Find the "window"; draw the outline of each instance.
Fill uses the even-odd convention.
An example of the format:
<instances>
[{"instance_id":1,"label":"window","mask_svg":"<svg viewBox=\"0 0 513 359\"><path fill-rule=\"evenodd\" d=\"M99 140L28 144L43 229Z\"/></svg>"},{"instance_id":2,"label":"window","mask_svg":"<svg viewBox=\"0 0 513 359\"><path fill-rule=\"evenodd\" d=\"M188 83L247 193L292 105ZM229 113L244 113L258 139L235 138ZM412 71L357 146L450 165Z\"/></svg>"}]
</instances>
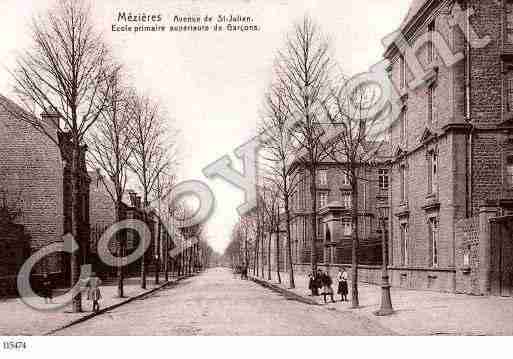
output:
<instances>
[{"instance_id":1,"label":"window","mask_svg":"<svg viewBox=\"0 0 513 359\"><path fill-rule=\"evenodd\" d=\"M350 208L352 207L352 201L351 194L343 194L342 199L343 199L343 203L344 207L349 209Z\"/></svg>"},{"instance_id":2,"label":"window","mask_svg":"<svg viewBox=\"0 0 513 359\"><path fill-rule=\"evenodd\" d=\"M428 33L429 39L427 52L428 60L428 64L432 62L433 62L435 56L434 51L434 46L433 42L435 29L435 21L432 21L428 26Z\"/></svg>"},{"instance_id":3,"label":"window","mask_svg":"<svg viewBox=\"0 0 513 359\"><path fill-rule=\"evenodd\" d=\"M318 170L318 184L322 186L326 186L328 184L328 180L327 179L328 175L327 170Z\"/></svg>"},{"instance_id":4,"label":"window","mask_svg":"<svg viewBox=\"0 0 513 359\"><path fill-rule=\"evenodd\" d=\"M319 207L317 208L321 208L327 205L328 203L328 193L326 192L321 192L318 194L319 202Z\"/></svg>"},{"instance_id":5,"label":"window","mask_svg":"<svg viewBox=\"0 0 513 359\"><path fill-rule=\"evenodd\" d=\"M401 198L401 202L406 202L407 200L407 182L406 184L407 178L406 167L403 165L402 165L399 170L400 170L400 188L401 194L400 192Z\"/></svg>"},{"instance_id":6,"label":"window","mask_svg":"<svg viewBox=\"0 0 513 359\"><path fill-rule=\"evenodd\" d=\"M345 221L341 224L343 224L343 233L345 236L349 236L352 235L352 223L349 221Z\"/></svg>"},{"instance_id":7,"label":"window","mask_svg":"<svg viewBox=\"0 0 513 359\"><path fill-rule=\"evenodd\" d=\"M362 200L362 206L361 206L363 211L366 211L367 209L367 183L365 182L363 182L362 187L362 193L363 191Z\"/></svg>"},{"instance_id":8,"label":"window","mask_svg":"<svg viewBox=\"0 0 513 359\"><path fill-rule=\"evenodd\" d=\"M433 124L436 120L435 96L436 87L435 85L431 85L428 89L428 94L427 98L428 104L428 112L427 125L428 127L433 125Z\"/></svg>"},{"instance_id":9,"label":"window","mask_svg":"<svg viewBox=\"0 0 513 359\"><path fill-rule=\"evenodd\" d=\"M345 173L343 173L342 176L342 185L350 185L349 180L349 176Z\"/></svg>"},{"instance_id":10,"label":"window","mask_svg":"<svg viewBox=\"0 0 513 359\"><path fill-rule=\"evenodd\" d=\"M388 169L380 169L378 172L378 178L379 186L380 190L387 191L389 187L389 173Z\"/></svg>"},{"instance_id":11,"label":"window","mask_svg":"<svg viewBox=\"0 0 513 359\"><path fill-rule=\"evenodd\" d=\"M471 248L472 247L468 246L467 247L465 250L463 258L463 267L466 268L470 267L470 260L471 252Z\"/></svg>"},{"instance_id":12,"label":"window","mask_svg":"<svg viewBox=\"0 0 513 359\"><path fill-rule=\"evenodd\" d=\"M401 264L404 266L408 265L408 249L409 251L408 244L408 224L406 223L402 223L404 224L401 224L400 234L401 248Z\"/></svg>"},{"instance_id":13,"label":"window","mask_svg":"<svg viewBox=\"0 0 513 359\"><path fill-rule=\"evenodd\" d=\"M404 56L401 56L399 61L400 71L400 88L401 90L405 88L406 86L406 65L405 61Z\"/></svg>"},{"instance_id":14,"label":"window","mask_svg":"<svg viewBox=\"0 0 513 359\"><path fill-rule=\"evenodd\" d=\"M438 245L439 225L438 218L434 217L430 217L432 218L429 218L429 227L430 247L431 261L430 265L433 267L438 267L438 256L439 250Z\"/></svg>"},{"instance_id":15,"label":"window","mask_svg":"<svg viewBox=\"0 0 513 359\"><path fill-rule=\"evenodd\" d=\"M511 0L507 0L506 5L506 32L507 42L511 44L512 42L513 44L513 1Z\"/></svg>"},{"instance_id":16,"label":"window","mask_svg":"<svg viewBox=\"0 0 513 359\"><path fill-rule=\"evenodd\" d=\"M436 194L438 191L438 156L436 151L431 151L428 155L428 194Z\"/></svg>"},{"instance_id":17,"label":"window","mask_svg":"<svg viewBox=\"0 0 513 359\"><path fill-rule=\"evenodd\" d=\"M509 186L509 187L513 188L513 154L512 156L508 156L507 160L506 169L506 174L507 178L506 181Z\"/></svg>"},{"instance_id":18,"label":"window","mask_svg":"<svg viewBox=\"0 0 513 359\"><path fill-rule=\"evenodd\" d=\"M323 220L319 218L318 220L317 227L317 236L318 240L323 240L324 238L324 225L322 221Z\"/></svg>"}]
</instances>

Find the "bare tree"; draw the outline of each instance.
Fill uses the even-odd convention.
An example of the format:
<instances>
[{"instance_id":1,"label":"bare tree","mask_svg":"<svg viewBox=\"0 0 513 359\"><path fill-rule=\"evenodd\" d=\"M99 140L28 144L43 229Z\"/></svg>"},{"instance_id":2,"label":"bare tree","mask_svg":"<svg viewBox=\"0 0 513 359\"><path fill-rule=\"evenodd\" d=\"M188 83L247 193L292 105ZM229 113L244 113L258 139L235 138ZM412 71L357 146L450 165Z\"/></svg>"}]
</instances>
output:
<instances>
[{"instance_id":1,"label":"bare tree","mask_svg":"<svg viewBox=\"0 0 513 359\"><path fill-rule=\"evenodd\" d=\"M135 96L132 100L132 107L133 125L131 133L134 142L133 147L133 156L129 162L129 166L137 177L139 185L142 189L145 221L147 220L147 214L150 204L158 198L156 191L158 187L158 182L161 175L172 168L173 164L169 155L171 142L165 143L166 132L162 110L158 104L152 101L147 96ZM141 259L141 288L146 289L146 260L144 255ZM147 240L143 238L140 240Z\"/></svg>"},{"instance_id":2,"label":"bare tree","mask_svg":"<svg viewBox=\"0 0 513 359\"><path fill-rule=\"evenodd\" d=\"M107 94L107 109L101 113L100 120L96 122L87 140L89 151L89 161L97 170L106 190L115 206L116 216L116 222L120 222L123 218L122 213L122 203L128 178L128 164L133 152L133 148L130 133L132 126L133 118L131 114L127 89L121 84L120 72L114 77L111 89ZM123 265L119 263L118 270L118 297L124 297L123 278ZM119 230L116 234L117 238L118 255L121 259L124 255L124 246L123 235ZM106 173L107 181L100 173Z\"/></svg>"},{"instance_id":3,"label":"bare tree","mask_svg":"<svg viewBox=\"0 0 513 359\"><path fill-rule=\"evenodd\" d=\"M268 232L267 255L267 279L271 281L271 267L272 233L276 231L277 234L279 230L279 224L278 220L279 216L279 194L277 188L271 185L265 185L259 186L262 199L260 203L263 211L263 237L265 237L265 232ZM279 277L279 257L277 263L278 269L277 273Z\"/></svg>"},{"instance_id":4,"label":"bare tree","mask_svg":"<svg viewBox=\"0 0 513 359\"><path fill-rule=\"evenodd\" d=\"M367 179L364 173L365 169L375 164L380 157L380 151L384 142L384 132L385 128L382 113L372 114L372 106L379 98L380 94L378 89L371 86L363 86L353 89L345 86L347 82L342 82L339 86L331 89L329 97L324 103L325 112L332 126L337 129L336 136L329 139L326 147L326 152L348 178L351 188L352 246L352 272L351 276L352 294L352 308L359 308L358 285L358 258L359 236L359 206L358 183Z\"/></svg>"},{"instance_id":5,"label":"bare tree","mask_svg":"<svg viewBox=\"0 0 513 359\"><path fill-rule=\"evenodd\" d=\"M260 167L262 171L261 177L266 181L272 184L277 190L277 194L283 204L283 208L285 216L285 222L287 246L287 257L289 277L289 288L295 288L292 249L291 226L291 213L290 202L291 196L295 193L300 182L300 172L295 170L293 165L297 155L296 150L292 144L288 119L288 115L290 112L285 96L284 91L277 86L273 86L266 96L265 103L265 111L262 123L263 142ZM277 227L278 239L280 221L278 220Z\"/></svg>"},{"instance_id":6,"label":"bare tree","mask_svg":"<svg viewBox=\"0 0 513 359\"><path fill-rule=\"evenodd\" d=\"M166 201L167 198L175 182L175 176L166 173L162 173L158 179L156 189L158 216L163 223L168 223L171 219L173 204ZM164 262L164 276L166 283L169 279L169 252L170 248L169 237L166 236L164 243L160 244L162 237L162 229L159 224L157 239L157 247L159 251L157 261L157 267L155 277L156 282L158 283L159 269L159 261L161 257ZM162 210L162 202L165 202L164 207L167 207L167 210Z\"/></svg>"},{"instance_id":7,"label":"bare tree","mask_svg":"<svg viewBox=\"0 0 513 359\"><path fill-rule=\"evenodd\" d=\"M99 118L107 105L107 96L113 72L112 65L109 60L109 52L102 38L93 28L90 9L81 0L59 0L58 5L43 15L33 18L31 29L33 47L19 55L15 69L11 73L14 83L14 88L25 111L20 111L12 115L29 123L47 136L57 145L59 136L55 136L55 131L59 134L70 133L72 144L71 174L72 178L72 235L78 239L78 225L77 220L80 216L80 208L76 205L79 194L79 176L77 172L79 168L80 150L87 132ZM79 280L81 251L84 243L79 243L78 249L71 255L71 279L74 284ZM76 292L73 297L73 312L81 312L81 292ZM57 114L49 118L48 122L41 119L38 112L49 112Z\"/></svg>"},{"instance_id":8,"label":"bare tree","mask_svg":"<svg viewBox=\"0 0 513 359\"><path fill-rule=\"evenodd\" d=\"M275 74L287 114L288 126L291 130L290 133L294 140L298 156L296 161L308 171L310 179L311 213L311 260L312 270L316 270L317 263L316 246L317 222L317 195L316 176L318 164L324 155L322 137L325 131L322 125L322 120L324 115L322 104L328 92L328 84L331 66L328 41L324 39L318 27L309 16L305 16L302 22L295 25L286 42L285 50L279 52L275 70Z\"/></svg>"}]
</instances>

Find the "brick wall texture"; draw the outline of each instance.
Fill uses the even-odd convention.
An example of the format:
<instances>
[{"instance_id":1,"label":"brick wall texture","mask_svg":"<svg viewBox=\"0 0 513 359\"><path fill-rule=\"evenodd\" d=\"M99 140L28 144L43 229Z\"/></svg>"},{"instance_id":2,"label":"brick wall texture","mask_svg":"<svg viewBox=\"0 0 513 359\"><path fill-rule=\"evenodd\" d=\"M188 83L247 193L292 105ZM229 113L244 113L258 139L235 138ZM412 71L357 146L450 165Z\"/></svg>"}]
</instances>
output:
<instances>
[{"instance_id":1,"label":"brick wall texture","mask_svg":"<svg viewBox=\"0 0 513 359\"><path fill-rule=\"evenodd\" d=\"M60 241L63 233L63 171L60 151L57 145L26 122L13 118L4 106L14 106L9 100L0 95L0 186L12 196L19 196L22 215L17 219L17 223L23 224L27 233L31 238L31 251L35 251L47 244ZM48 261L46 270L50 272L61 272L60 257L54 256Z\"/></svg>"}]
</instances>

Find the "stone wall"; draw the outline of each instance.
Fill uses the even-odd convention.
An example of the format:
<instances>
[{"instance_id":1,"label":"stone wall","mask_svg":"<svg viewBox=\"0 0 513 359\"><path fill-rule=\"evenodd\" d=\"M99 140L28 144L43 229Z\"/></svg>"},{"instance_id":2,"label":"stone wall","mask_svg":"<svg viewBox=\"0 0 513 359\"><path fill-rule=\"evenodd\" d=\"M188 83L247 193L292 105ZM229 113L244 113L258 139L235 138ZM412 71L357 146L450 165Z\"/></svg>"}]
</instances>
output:
<instances>
[{"instance_id":1,"label":"stone wall","mask_svg":"<svg viewBox=\"0 0 513 359\"><path fill-rule=\"evenodd\" d=\"M479 255L479 217L472 217L472 218L460 220L456 225L456 269L456 293L479 294L479 266L480 262Z\"/></svg>"}]
</instances>

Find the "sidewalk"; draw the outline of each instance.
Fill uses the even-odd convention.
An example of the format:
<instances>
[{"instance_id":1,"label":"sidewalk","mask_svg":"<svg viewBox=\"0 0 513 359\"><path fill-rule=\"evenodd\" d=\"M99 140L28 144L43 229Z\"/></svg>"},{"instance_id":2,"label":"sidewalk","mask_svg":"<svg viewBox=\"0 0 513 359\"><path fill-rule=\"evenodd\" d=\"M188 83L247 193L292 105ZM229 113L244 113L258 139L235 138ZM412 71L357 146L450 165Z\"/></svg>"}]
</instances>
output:
<instances>
[{"instance_id":1,"label":"sidewalk","mask_svg":"<svg viewBox=\"0 0 513 359\"><path fill-rule=\"evenodd\" d=\"M307 276L295 275L296 288L292 290L288 289L288 273L281 273L282 284L278 284L276 274L272 273L272 279L269 283L311 300L315 300L329 310L350 311L373 320L400 335L513 335L513 298L491 297L484 297L423 291L408 290L392 288L391 293L393 306L396 311L393 315L386 317L377 317L373 313L380 308L381 290L379 286L360 283L359 288L360 309L350 309L350 302L340 302L340 296L335 295L336 303L324 304L323 297L310 297L310 292L307 288ZM338 283L334 283L333 288L336 293ZM351 292L347 297L350 301Z\"/></svg>"},{"instance_id":2,"label":"sidewalk","mask_svg":"<svg viewBox=\"0 0 513 359\"><path fill-rule=\"evenodd\" d=\"M38 311L26 305L19 298L5 299L0 299L0 336L20 336L43 335L56 329L67 325L77 320L84 319L92 314L92 303L83 297L82 303L83 307L83 313L70 313L70 306L54 312L46 312ZM113 282L109 282L101 287L103 297L100 303L102 310L114 306L133 300L133 298L154 291L166 284L162 278L159 285L155 285L154 279L147 278L147 290L141 289L139 278L127 278L125 281L124 290L125 298L117 298L117 283ZM168 284L175 282L177 278L172 278ZM62 294L57 292L55 295Z\"/></svg>"}]
</instances>

